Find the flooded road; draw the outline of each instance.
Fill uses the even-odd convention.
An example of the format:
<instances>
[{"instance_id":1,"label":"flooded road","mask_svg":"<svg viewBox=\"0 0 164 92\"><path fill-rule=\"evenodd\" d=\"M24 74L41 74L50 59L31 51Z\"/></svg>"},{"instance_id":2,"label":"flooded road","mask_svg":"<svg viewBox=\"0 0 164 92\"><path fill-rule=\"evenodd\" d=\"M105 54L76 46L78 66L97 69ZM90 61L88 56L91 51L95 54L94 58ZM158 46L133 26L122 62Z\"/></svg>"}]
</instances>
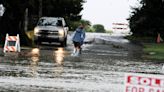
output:
<instances>
[{"instance_id":1,"label":"flooded road","mask_svg":"<svg viewBox=\"0 0 164 92\"><path fill-rule=\"evenodd\" d=\"M71 40L66 48L59 47L55 45L44 45L34 48L28 48L22 49L21 53L17 54L9 54L4 56L0 56L0 90L3 92L123 92L124 86L124 77L126 73L133 73L158 74L163 75L162 68L163 64L158 62L147 60L143 60L141 57L141 51L142 53L141 47L131 44L126 40L121 37L104 35L99 36L90 34L88 34L86 42L82 47L83 51L80 57L72 57L70 54L72 53L73 47Z\"/></svg>"}]
</instances>

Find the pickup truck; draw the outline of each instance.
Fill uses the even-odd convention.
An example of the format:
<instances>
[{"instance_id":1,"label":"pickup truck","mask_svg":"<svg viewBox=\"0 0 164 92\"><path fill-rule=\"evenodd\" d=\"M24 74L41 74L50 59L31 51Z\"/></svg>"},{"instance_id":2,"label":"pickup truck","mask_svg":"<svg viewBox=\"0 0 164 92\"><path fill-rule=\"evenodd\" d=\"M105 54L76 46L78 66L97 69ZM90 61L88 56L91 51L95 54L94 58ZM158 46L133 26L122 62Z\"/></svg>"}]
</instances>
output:
<instances>
[{"instance_id":1,"label":"pickup truck","mask_svg":"<svg viewBox=\"0 0 164 92\"><path fill-rule=\"evenodd\" d=\"M67 36L69 28L68 28L64 19L65 18L59 17L41 17L38 22L37 25L34 29L34 43L37 44L41 44L41 42L50 42L48 43L55 42L59 42L61 46L65 47L66 45L67 47Z\"/></svg>"}]
</instances>

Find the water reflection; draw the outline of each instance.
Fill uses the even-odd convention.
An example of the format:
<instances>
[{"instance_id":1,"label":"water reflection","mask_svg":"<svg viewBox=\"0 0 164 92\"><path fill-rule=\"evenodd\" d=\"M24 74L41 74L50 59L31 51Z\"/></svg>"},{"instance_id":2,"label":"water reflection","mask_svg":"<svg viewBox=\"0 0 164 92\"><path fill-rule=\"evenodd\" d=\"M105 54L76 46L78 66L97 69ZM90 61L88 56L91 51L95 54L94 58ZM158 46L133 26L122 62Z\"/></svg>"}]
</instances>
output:
<instances>
[{"instance_id":1,"label":"water reflection","mask_svg":"<svg viewBox=\"0 0 164 92\"><path fill-rule=\"evenodd\" d=\"M53 76L56 77L60 77L62 74L64 70L63 66L65 54L63 53L65 53L64 48L59 48L53 52L54 63L57 63L57 65L58 66L54 67L54 72Z\"/></svg>"},{"instance_id":2,"label":"water reflection","mask_svg":"<svg viewBox=\"0 0 164 92\"><path fill-rule=\"evenodd\" d=\"M42 59L42 57L40 49L36 48L35 48L31 50L30 65L30 76L33 77L51 77L53 78L60 77L60 76L63 72L63 65L65 54L64 48L57 48L57 51L56 49L53 51L52 52L53 59L51 56L51 52L50 54L51 51L46 50L47 53L44 53L44 57L48 59L45 59L48 61L44 62L46 61ZM39 64L39 68L38 70L38 66ZM50 61L54 60L53 61L53 62Z\"/></svg>"},{"instance_id":3,"label":"water reflection","mask_svg":"<svg viewBox=\"0 0 164 92\"><path fill-rule=\"evenodd\" d=\"M40 56L40 52L39 48L33 48L31 52L32 57L39 57Z\"/></svg>"},{"instance_id":4,"label":"water reflection","mask_svg":"<svg viewBox=\"0 0 164 92\"><path fill-rule=\"evenodd\" d=\"M64 70L63 66L59 65L61 66L54 67L54 72L53 76L54 78L61 77L62 74Z\"/></svg>"},{"instance_id":5,"label":"water reflection","mask_svg":"<svg viewBox=\"0 0 164 92\"><path fill-rule=\"evenodd\" d=\"M57 64L62 65L63 65L64 57L65 56L64 53L64 48L58 48L58 50L56 51L54 51L53 56L54 56L54 60Z\"/></svg>"},{"instance_id":6,"label":"water reflection","mask_svg":"<svg viewBox=\"0 0 164 92\"><path fill-rule=\"evenodd\" d=\"M37 72L37 67L39 59L40 54L40 50L38 48L34 48L33 50L32 48L31 55L31 61L30 59L31 63L30 61L31 74L33 77L37 77L38 73Z\"/></svg>"}]
</instances>

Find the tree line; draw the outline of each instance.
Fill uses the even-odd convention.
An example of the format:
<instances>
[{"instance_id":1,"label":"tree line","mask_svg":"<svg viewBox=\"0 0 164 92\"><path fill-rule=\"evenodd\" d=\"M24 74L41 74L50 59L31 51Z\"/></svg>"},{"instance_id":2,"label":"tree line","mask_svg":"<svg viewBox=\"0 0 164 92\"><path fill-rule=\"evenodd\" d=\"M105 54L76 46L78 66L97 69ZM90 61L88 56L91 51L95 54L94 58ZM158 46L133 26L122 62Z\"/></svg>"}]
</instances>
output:
<instances>
[{"instance_id":1,"label":"tree line","mask_svg":"<svg viewBox=\"0 0 164 92\"><path fill-rule=\"evenodd\" d=\"M129 18L129 22L131 31L133 32L133 36L143 37L150 36L148 37L153 37L157 36L158 33L160 33L163 37L164 33L164 0L141 0L139 1L140 5L139 7L132 7L133 11L130 17Z\"/></svg>"},{"instance_id":2,"label":"tree line","mask_svg":"<svg viewBox=\"0 0 164 92\"><path fill-rule=\"evenodd\" d=\"M24 30L25 22L24 24L25 16L25 12L28 8L28 18L29 22L28 29L31 30L36 24L36 23L40 16L41 16L64 17L66 20L71 30L74 30L77 24L76 22L81 21L81 17L80 13L83 9L83 4L87 1L83 0L0 0L0 5L1 3L5 7L5 11L4 15L0 18L0 30L1 34L0 35L0 39L4 39L6 33L8 33L12 35L20 34L22 44L26 44L30 41L29 40L26 35ZM140 6L138 7L132 7L133 11L130 16L128 20L129 20L129 24L130 28L133 33L133 36L140 36L138 37L145 36L150 36L155 37L159 32L163 37L164 31L164 0L140 0ZM94 28L94 31L102 31L96 29L104 29L103 25L99 24L97 25L87 29L89 31L93 31L92 28ZM89 21L83 21L87 23Z\"/></svg>"}]
</instances>

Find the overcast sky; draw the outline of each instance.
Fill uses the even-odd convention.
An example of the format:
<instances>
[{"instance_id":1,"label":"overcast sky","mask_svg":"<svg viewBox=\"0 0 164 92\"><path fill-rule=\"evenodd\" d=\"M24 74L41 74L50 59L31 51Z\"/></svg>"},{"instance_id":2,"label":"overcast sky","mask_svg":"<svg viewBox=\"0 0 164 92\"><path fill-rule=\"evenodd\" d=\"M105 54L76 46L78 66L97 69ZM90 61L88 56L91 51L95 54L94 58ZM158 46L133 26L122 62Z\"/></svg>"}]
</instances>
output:
<instances>
[{"instance_id":1,"label":"overcast sky","mask_svg":"<svg viewBox=\"0 0 164 92\"><path fill-rule=\"evenodd\" d=\"M137 0L85 0L87 1L84 5L84 10L80 13L82 14L82 18L88 20L93 24L101 24L105 26L105 29L111 29L112 27L112 23L117 22L125 22L127 23L126 19L129 17L131 11L130 7L133 6L137 6L139 5Z\"/></svg>"}]
</instances>

